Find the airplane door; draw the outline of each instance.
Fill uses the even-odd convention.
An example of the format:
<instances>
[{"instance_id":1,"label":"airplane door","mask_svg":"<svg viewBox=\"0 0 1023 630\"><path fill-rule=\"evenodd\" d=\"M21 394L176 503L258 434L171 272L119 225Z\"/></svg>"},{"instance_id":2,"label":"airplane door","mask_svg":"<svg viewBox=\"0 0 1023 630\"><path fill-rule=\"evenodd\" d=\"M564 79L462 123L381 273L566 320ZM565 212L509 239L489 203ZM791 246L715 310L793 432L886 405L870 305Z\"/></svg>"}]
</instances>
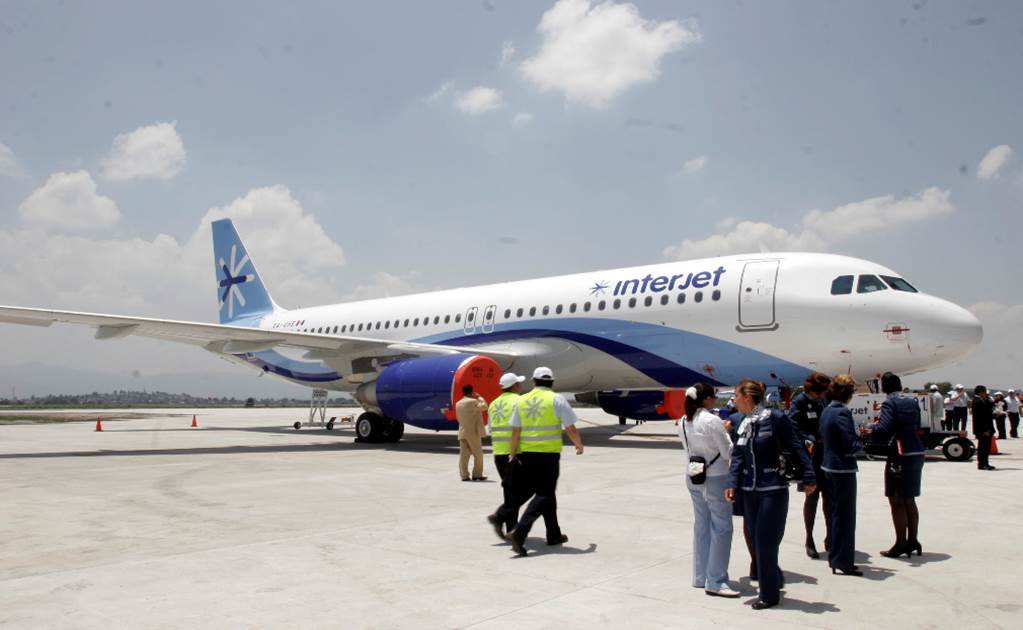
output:
<instances>
[{"instance_id":1,"label":"airplane door","mask_svg":"<svg viewBox=\"0 0 1023 630\"><path fill-rule=\"evenodd\" d=\"M465 315L464 330L464 334L468 335L474 333L477 327L477 321L478 307L473 306L468 309Z\"/></svg>"},{"instance_id":2,"label":"airplane door","mask_svg":"<svg viewBox=\"0 0 1023 630\"><path fill-rule=\"evenodd\" d=\"M775 330L778 326L775 320L775 293L779 261L775 260L749 262L745 264L740 283L739 308L739 330Z\"/></svg>"},{"instance_id":3,"label":"airplane door","mask_svg":"<svg viewBox=\"0 0 1023 630\"><path fill-rule=\"evenodd\" d=\"M495 323L496 309L497 309L496 305L490 305L486 307L483 317L482 328L482 333L489 333L493 332Z\"/></svg>"}]
</instances>

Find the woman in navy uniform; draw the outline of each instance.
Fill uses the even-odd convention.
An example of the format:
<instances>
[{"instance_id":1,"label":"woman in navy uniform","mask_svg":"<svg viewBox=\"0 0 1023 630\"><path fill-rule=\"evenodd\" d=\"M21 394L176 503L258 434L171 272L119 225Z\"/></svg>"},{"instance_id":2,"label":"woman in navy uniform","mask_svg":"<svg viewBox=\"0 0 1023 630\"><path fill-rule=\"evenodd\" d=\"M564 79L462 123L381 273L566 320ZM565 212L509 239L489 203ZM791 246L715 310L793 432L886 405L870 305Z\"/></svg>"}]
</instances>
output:
<instances>
[{"instance_id":1,"label":"woman in navy uniform","mask_svg":"<svg viewBox=\"0 0 1023 630\"><path fill-rule=\"evenodd\" d=\"M821 418L820 429L823 441L823 470L830 497L828 518L830 535L828 557L832 572L845 575L862 576L862 572L854 563L856 516L857 475L858 468L855 454L862 448L848 404L856 387L856 381L849 375L836 375L827 392L831 402L824 410Z\"/></svg>"},{"instance_id":2,"label":"woman in navy uniform","mask_svg":"<svg viewBox=\"0 0 1023 630\"><path fill-rule=\"evenodd\" d=\"M892 547L880 553L887 557L910 556L914 550L919 556L923 550L918 540L919 514L915 499L921 492L921 481L925 448L918 434L921 422L919 405L915 399L901 395L902 386L900 378L891 372L886 372L881 379L882 390L888 397L882 404L878 421L866 429L875 443L891 439L891 450L885 469L885 494L889 501L896 539Z\"/></svg>"},{"instance_id":3,"label":"woman in navy uniform","mask_svg":"<svg viewBox=\"0 0 1023 630\"><path fill-rule=\"evenodd\" d=\"M736 406L746 415L738 432L739 437L733 451L728 483L725 492L726 501L735 501L736 489L743 489L743 511L754 541L759 584L759 599L752 604L754 609L759 610L776 606L780 600L780 592L784 579L778 564L778 550L783 537L788 507L788 482L778 470L783 450L798 461L803 469L804 492L811 493L815 490L816 481L809 457L796 430L782 411L764 409L761 405L764 398L765 386L756 380L744 379L736 389Z\"/></svg>"},{"instance_id":4,"label":"woman in navy uniform","mask_svg":"<svg viewBox=\"0 0 1023 630\"><path fill-rule=\"evenodd\" d=\"M788 413L789 419L798 430L806 447L811 453L811 460L818 483L816 492L806 494L803 509L803 517L806 536L805 541L805 550L808 557L815 559L819 557L813 535L819 499L822 504L826 530L824 545L828 549L830 539L829 502L828 490L821 468L823 457L823 449L820 444L821 437L820 418L825 405L825 395L831 380L828 376L819 372L813 372L805 380L803 391L793 398Z\"/></svg>"}]
</instances>

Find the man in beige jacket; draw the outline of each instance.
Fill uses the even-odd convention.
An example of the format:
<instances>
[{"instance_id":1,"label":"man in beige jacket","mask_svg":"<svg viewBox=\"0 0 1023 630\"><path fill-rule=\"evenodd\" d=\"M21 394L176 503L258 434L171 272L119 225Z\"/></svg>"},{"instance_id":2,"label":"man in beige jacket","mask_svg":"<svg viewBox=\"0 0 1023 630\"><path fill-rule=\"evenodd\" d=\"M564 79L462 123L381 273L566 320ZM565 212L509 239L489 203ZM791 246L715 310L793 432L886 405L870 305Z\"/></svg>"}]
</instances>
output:
<instances>
[{"instance_id":1,"label":"man in beige jacket","mask_svg":"<svg viewBox=\"0 0 1023 630\"><path fill-rule=\"evenodd\" d=\"M459 447L459 471L462 481L482 481L488 479L483 474L483 465L482 438L485 433L483 418L483 413L489 406L480 394L475 394L472 385L465 385L462 389L463 397L455 404L455 412L459 427L458 431ZM470 479L468 468L468 461L471 453L474 459L473 473Z\"/></svg>"}]
</instances>

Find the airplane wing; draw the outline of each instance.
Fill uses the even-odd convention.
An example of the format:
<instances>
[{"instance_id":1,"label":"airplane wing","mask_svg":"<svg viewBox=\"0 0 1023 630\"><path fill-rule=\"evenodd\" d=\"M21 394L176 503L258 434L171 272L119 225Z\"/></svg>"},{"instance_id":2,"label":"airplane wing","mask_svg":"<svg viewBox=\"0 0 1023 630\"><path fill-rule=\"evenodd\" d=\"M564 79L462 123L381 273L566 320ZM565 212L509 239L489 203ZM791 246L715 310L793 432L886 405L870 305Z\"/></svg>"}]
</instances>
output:
<instances>
[{"instance_id":1,"label":"airplane wing","mask_svg":"<svg viewBox=\"0 0 1023 630\"><path fill-rule=\"evenodd\" d=\"M482 347L475 347L387 340L362 337L281 331L219 324L41 309L0 306L0 323L7 323L47 327L56 322L84 325L97 328L96 339L115 339L134 335L194 345L216 353L229 355L260 352L280 347L306 350L306 358L324 361L357 358L368 359L400 356L469 353L488 356L505 365L520 355L515 352L493 350Z\"/></svg>"}]
</instances>

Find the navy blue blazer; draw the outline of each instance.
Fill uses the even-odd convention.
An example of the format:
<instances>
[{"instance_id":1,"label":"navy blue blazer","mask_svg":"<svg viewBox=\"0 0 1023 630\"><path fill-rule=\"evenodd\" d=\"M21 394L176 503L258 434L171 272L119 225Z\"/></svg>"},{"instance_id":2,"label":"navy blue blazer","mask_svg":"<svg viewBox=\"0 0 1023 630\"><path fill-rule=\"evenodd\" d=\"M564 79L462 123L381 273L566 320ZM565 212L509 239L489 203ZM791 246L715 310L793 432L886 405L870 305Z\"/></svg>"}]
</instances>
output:
<instances>
[{"instance_id":1,"label":"navy blue blazer","mask_svg":"<svg viewBox=\"0 0 1023 630\"><path fill-rule=\"evenodd\" d=\"M740 488L745 491L768 491L787 488L787 482L778 475L779 447L799 459L803 467L803 484L816 484L817 480L807 452L798 432L784 413L777 410L758 409L743 420L739 430L738 439L733 449L727 487L733 489Z\"/></svg>"},{"instance_id":2,"label":"navy blue blazer","mask_svg":"<svg viewBox=\"0 0 1023 630\"><path fill-rule=\"evenodd\" d=\"M864 447L858 437L851 412L847 406L838 402L833 402L824 409L821 420L821 431L824 449L822 469L827 472L838 473L855 473L858 469L855 454Z\"/></svg>"},{"instance_id":3,"label":"navy blue blazer","mask_svg":"<svg viewBox=\"0 0 1023 630\"><path fill-rule=\"evenodd\" d=\"M893 436L901 443L903 456L923 455L926 449L918 433L921 423L919 406L916 400L897 393L888 394L887 398L882 404L878 421L871 426L873 441L884 441Z\"/></svg>"},{"instance_id":4,"label":"navy blue blazer","mask_svg":"<svg viewBox=\"0 0 1023 630\"><path fill-rule=\"evenodd\" d=\"M804 440L819 441L821 437L820 422L820 417L824 407L823 401L819 401L812 398L804 392L802 392L792 399L790 408L788 412L788 416L793 425L799 430Z\"/></svg>"}]
</instances>

